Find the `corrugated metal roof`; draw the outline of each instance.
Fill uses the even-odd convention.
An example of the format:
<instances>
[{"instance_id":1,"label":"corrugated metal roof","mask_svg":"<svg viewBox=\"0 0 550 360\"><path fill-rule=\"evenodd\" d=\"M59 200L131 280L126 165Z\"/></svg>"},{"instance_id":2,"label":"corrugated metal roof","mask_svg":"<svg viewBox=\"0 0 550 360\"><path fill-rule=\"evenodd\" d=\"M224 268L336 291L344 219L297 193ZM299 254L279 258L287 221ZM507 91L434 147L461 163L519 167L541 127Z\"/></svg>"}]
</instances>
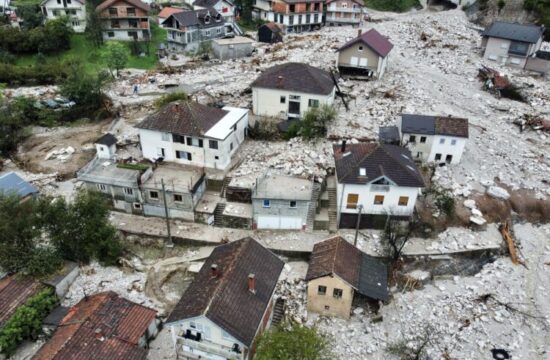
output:
<instances>
[{"instance_id":1,"label":"corrugated metal roof","mask_svg":"<svg viewBox=\"0 0 550 360\"><path fill-rule=\"evenodd\" d=\"M37 281L30 278L17 275L10 275L0 279L0 329L11 316L12 316L18 307L25 304L28 299L36 294L45 287Z\"/></svg>"},{"instance_id":2,"label":"corrugated metal roof","mask_svg":"<svg viewBox=\"0 0 550 360\"><path fill-rule=\"evenodd\" d=\"M544 28L533 24L523 24L499 21L495 21L483 31L482 36L494 37L529 43L537 43L544 33Z\"/></svg>"},{"instance_id":3,"label":"corrugated metal roof","mask_svg":"<svg viewBox=\"0 0 550 360\"><path fill-rule=\"evenodd\" d=\"M32 185L21 178L20 176L13 172L6 173L8 174L0 176L0 192L7 194L13 194L17 195L21 197L25 197L31 194L38 193L38 189Z\"/></svg>"}]
</instances>

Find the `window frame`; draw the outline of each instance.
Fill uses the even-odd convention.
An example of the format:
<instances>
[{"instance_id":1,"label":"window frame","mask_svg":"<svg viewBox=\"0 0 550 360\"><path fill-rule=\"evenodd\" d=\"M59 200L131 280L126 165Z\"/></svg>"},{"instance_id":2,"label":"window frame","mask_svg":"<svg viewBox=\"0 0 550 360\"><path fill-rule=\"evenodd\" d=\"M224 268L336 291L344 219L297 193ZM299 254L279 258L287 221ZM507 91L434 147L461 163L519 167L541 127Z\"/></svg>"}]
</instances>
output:
<instances>
[{"instance_id":1,"label":"window frame","mask_svg":"<svg viewBox=\"0 0 550 360\"><path fill-rule=\"evenodd\" d=\"M346 199L346 209L357 209L359 204L359 194L353 193L348 193ZM356 202L350 202L350 197L354 197L356 198Z\"/></svg>"},{"instance_id":2,"label":"window frame","mask_svg":"<svg viewBox=\"0 0 550 360\"><path fill-rule=\"evenodd\" d=\"M409 135L409 143L416 143L416 135Z\"/></svg>"},{"instance_id":3,"label":"window frame","mask_svg":"<svg viewBox=\"0 0 550 360\"><path fill-rule=\"evenodd\" d=\"M444 145L445 143L445 138L440 138L439 143L440 145Z\"/></svg>"},{"instance_id":4,"label":"window frame","mask_svg":"<svg viewBox=\"0 0 550 360\"><path fill-rule=\"evenodd\" d=\"M317 294L321 296L325 296L327 292L327 286L321 285L319 285L317 290Z\"/></svg>"},{"instance_id":5,"label":"window frame","mask_svg":"<svg viewBox=\"0 0 550 360\"><path fill-rule=\"evenodd\" d=\"M219 150L217 149L219 149L219 145L217 140L209 140L209 149Z\"/></svg>"},{"instance_id":6,"label":"window frame","mask_svg":"<svg viewBox=\"0 0 550 360\"><path fill-rule=\"evenodd\" d=\"M159 198L159 194L158 190L149 190L149 194L148 194L150 199L152 200L156 200L158 201L160 197ZM156 195L153 195L154 194Z\"/></svg>"},{"instance_id":7,"label":"window frame","mask_svg":"<svg viewBox=\"0 0 550 360\"><path fill-rule=\"evenodd\" d=\"M297 202L296 200L293 200L289 201L289 208L294 209L298 208L297 207ZM294 206L292 205L294 202Z\"/></svg>"},{"instance_id":8,"label":"window frame","mask_svg":"<svg viewBox=\"0 0 550 360\"><path fill-rule=\"evenodd\" d=\"M426 143L427 139L427 137L425 136L421 136L420 139L420 143Z\"/></svg>"},{"instance_id":9,"label":"window frame","mask_svg":"<svg viewBox=\"0 0 550 360\"><path fill-rule=\"evenodd\" d=\"M343 296L343 289L335 288L333 290L333 298L337 299L341 299Z\"/></svg>"},{"instance_id":10,"label":"window frame","mask_svg":"<svg viewBox=\"0 0 550 360\"><path fill-rule=\"evenodd\" d=\"M264 208L271 208L271 204L270 199L263 199L262 206Z\"/></svg>"},{"instance_id":11,"label":"window frame","mask_svg":"<svg viewBox=\"0 0 550 360\"><path fill-rule=\"evenodd\" d=\"M133 189L132 188L124 187L124 191L125 195L132 196L134 195Z\"/></svg>"},{"instance_id":12,"label":"window frame","mask_svg":"<svg viewBox=\"0 0 550 360\"><path fill-rule=\"evenodd\" d=\"M318 108L320 105L320 101L317 99L308 99L308 107L313 108Z\"/></svg>"},{"instance_id":13,"label":"window frame","mask_svg":"<svg viewBox=\"0 0 550 360\"><path fill-rule=\"evenodd\" d=\"M183 203L183 195L178 193L179 194L173 194L173 201L177 203ZM180 200L177 200L176 197L180 197Z\"/></svg>"},{"instance_id":14,"label":"window frame","mask_svg":"<svg viewBox=\"0 0 550 360\"><path fill-rule=\"evenodd\" d=\"M384 204L385 196L383 195L375 195L374 198L373 204L376 205L382 205Z\"/></svg>"},{"instance_id":15,"label":"window frame","mask_svg":"<svg viewBox=\"0 0 550 360\"><path fill-rule=\"evenodd\" d=\"M398 206L408 206L409 201L409 199L410 201L409 196L400 196L398 199ZM406 199L406 201L401 201L405 199Z\"/></svg>"}]
</instances>

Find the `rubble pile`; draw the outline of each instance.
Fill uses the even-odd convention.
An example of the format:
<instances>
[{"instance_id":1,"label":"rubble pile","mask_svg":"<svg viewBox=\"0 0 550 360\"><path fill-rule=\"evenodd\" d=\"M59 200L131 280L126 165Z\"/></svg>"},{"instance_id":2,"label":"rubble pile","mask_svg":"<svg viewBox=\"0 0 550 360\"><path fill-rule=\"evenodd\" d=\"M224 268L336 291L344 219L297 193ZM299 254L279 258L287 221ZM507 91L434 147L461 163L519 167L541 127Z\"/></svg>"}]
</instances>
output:
<instances>
[{"instance_id":1,"label":"rubble pile","mask_svg":"<svg viewBox=\"0 0 550 360\"><path fill-rule=\"evenodd\" d=\"M52 160L56 159L62 162L64 162L68 160L75 152L75 148L71 146L67 146L66 148L63 148L50 151L45 157L44 160Z\"/></svg>"}]
</instances>

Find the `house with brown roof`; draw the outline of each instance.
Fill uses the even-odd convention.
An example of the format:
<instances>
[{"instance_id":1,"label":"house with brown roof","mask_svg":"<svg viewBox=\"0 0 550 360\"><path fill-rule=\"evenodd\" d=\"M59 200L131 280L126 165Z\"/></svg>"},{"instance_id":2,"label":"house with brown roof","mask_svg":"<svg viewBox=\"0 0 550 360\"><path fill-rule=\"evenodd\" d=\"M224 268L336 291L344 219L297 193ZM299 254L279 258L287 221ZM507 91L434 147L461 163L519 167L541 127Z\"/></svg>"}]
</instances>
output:
<instances>
[{"instance_id":1,"label":"house with brown roof","mask_svg":"<svg viewBox=\"0 0 550 360\"><path fill-rule=\"evenodd\" d=\"M274 292L284 264L276 255L251 238L244 238L215 248L168 318L165 325L171 331L178 358L191 359L252 359L257 338L271 324Z\"/></svg>"},{"instance_id":2,"label":"house with brown roof","mask_svg":"<svg viewBox=\"0 0 550 360\"><path fill-rule=\"evenodd\" d=\"M154 161L161 158L165 161L188 165L218 169L226 169L230 164L238 148L244 140L248 130L248 110L239 108L229 107L219 108L207 106L190 100L184 100L167 104L156 112L150 115L137 125L143 157Z\"/></svg>"},{"instance_id":3,"label":"house with brown roof","mask_svg":"<svg viewBox=\"0 0 550 360\"><path fill-rule=\"evenodd\" d=\"M357 0L326 0L326 14L325 23L330 26L341 26L343 25L360 26L363 19L363 11L364 5L363 1Z\"/></svg>"},{"instance_id":4,"label":"house with brown roof","mask_svg":"<svg viewBox=\"0 0 550 360\"><path fill-rule=\"evenodd\" d=\"M335 97L335 83L329 72L303 63L290 62L268 68L251 84L253 99L253 111L255 115L280 118L286 120L301 117L308 109L318 107L322 104L332 105Z\"/></svg>"},{"instance_id":5,"label":"house with brown roof","mask_svg":"<svg viewBox=\"0 0 550 360\"><path fill-rule=\"evenodd\" d=\"M364 33L359 29L357 37L349 41L338 49L337 67L342 75L347 75L356 77L381 78L386 70L389 53L391 52L393 45L389 40L373 28Z\"/></svg>"},{"instance_id":6,"label":"house with brown roof","mask_svg":"<svg viewBox=\"0 0 550 360\"><path fill-rule=\"evenodd\" d=\"M147 355L146 347L149 340L157 335L159 322L156 316L156 311L130 301L110 291L86 297L70 309L61 321L53 336L42 346L32 359L37 360L56 360L67 359L96 360L145 360Z\"/></svg>"},{"instance_id":7,"label":"house with brown roof","mask_svg":"<svg viewBox=\"0 0 550 360\"><path fill-rule=\"evenodd\" d=\"M455 164L459 163L467 142L469 135L469 128L468 119L446 116L417 115L411 114L402 114L398 127L402 144L407 146L411 152L415 160L440 164Z\"/></svg>"},{"instance_id":8,"label":"house with brown roof","mask_svg":"<svg viewBox=\"0 0 550 360\"><path fill-rule=\"evenodd\" d=\"M258 28L258 41L260 42L267 43L271 44L281 42L283 41L283 36L284 32L283 27L279 24L272 22L264 24Z\"/></svg>"},{"instance_id":9,"label":"house with brown roof","mask_svg":"<svg viewBox=\"0 0 550 360\"><path fill-rule=\"evenodd\" d=\"M103 36L104 40L122 40L126 41L143 40L147 40L151 38L150 25L150 21L148 14L150 7L146 4L139 0L105 0L95 8L102 20L103 28Z\"/></svg>"},{"instance_id":10,"label":"house with brown roof","mask_svg":"<svg viewBox=\"0 0 550 360\"><path fill-rule=\"evenodd\" d=\"M411 155L410 151L403 147L387 144L367 143L347 144L344 140L341 145L333 145L336 179L337 220L340 228L356 228L358 221L361 228L383 227L388 217L408 220L414 212L417 197L424 186L424 180Z\"/></svg>"},{"instance_id":11,"label":"house with brown roof","mask_svg":"<svg viewBox=\"0 0 550 360\"><path fill-rule=\"evenodd\" d=\"M307 311L329 316L337 316L349 320L352 305L355 295L363 296L372 301L384 301L388 300L387 269L385 264L379 260L364 253L341 237L337 236L315 244L312 252L306 277L307 287Z\"/></svg>"}]
</instances>

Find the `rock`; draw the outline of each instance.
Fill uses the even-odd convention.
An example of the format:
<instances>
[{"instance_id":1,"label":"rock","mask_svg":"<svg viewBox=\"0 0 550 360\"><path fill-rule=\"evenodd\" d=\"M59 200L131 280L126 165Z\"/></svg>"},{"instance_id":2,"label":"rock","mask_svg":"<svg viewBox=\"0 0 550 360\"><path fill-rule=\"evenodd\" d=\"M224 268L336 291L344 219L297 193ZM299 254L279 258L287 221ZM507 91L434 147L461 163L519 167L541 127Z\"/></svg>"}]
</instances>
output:
<instances>
[{"instance_id":1,"label":"rock","mask_svg":"<svg viewBox=\"0 0 550 360\"><path fill-rule=\"evenodd\" d=\"M465 200L463 204L464 204L465 207L470 209L474 209L476 208L476 204L475 200L470 199L466 199L468 200Z\"/></svg>"},{"instance_id":2,"label":"rock","mask_svg":"<svg viewBox=\"0 0 550 360\"><path fill-rule=\"evenodd\" d=\"M359 315L363 313L364 313L364 309L360 307L356 308L353 311L353 312L355 315Z\"/></svg>"},{"instance_id":3,"label":"rock","mask_svg":"<svg viewBox=\"0 0 550 360\"><path fill-rule=\"evenodd\" d=\"M500 187L494 186L490 186L487 190L487 194L492 197L495 198L503 200L507 200L510 198L510 194L504 189Z\"/></svg>"},{"instance_id":4,"label":"rock","mask_svg":"<svg viewBox=\"0 0 550 360\"><path fill-rule=\"evenodd\" d=\"M483 225L487 222L483 217L477 216L470 216L469 220L474 223L478 225Z\"/></svg>"}]
</instances>

